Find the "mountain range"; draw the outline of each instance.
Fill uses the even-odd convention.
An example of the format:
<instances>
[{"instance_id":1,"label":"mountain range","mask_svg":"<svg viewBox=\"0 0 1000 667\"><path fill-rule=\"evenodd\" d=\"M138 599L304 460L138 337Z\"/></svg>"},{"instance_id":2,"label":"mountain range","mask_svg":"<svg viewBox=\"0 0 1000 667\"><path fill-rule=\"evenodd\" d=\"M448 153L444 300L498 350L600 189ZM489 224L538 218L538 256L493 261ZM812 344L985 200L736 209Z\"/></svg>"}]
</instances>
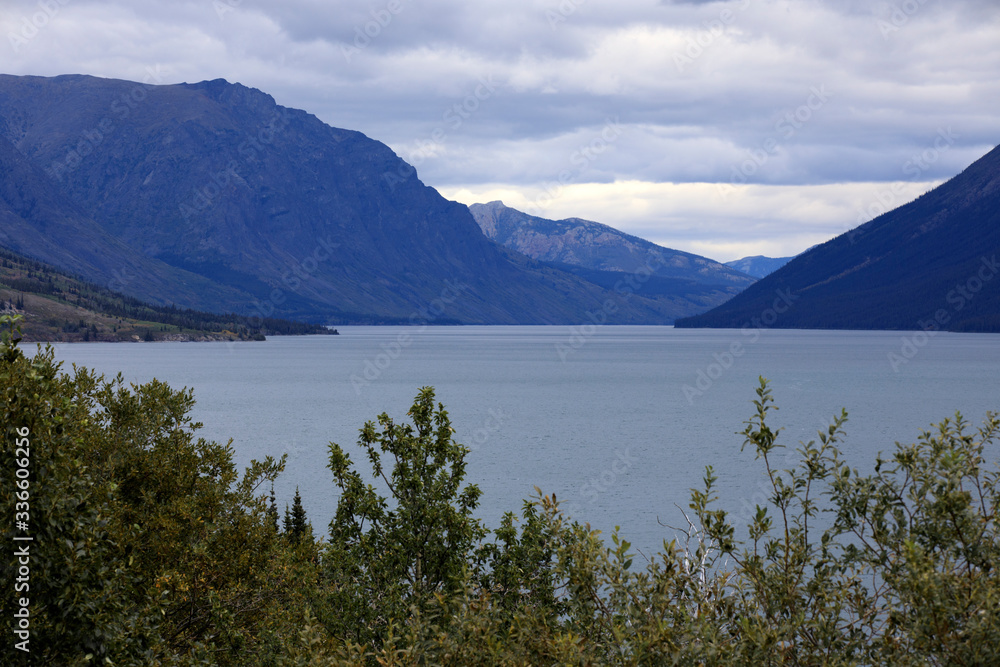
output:
<instances>
[{"instance_id":1,"label":"mountain range","mask_svg":"<svg viewBox=\"0 0 1000 667\"><path fill-rule=\"evenodd\" d=\"M782 328L936 330L1000 332L1000 159L998 146L953 178L911 202L805 252L721 306L703 314L677 321L677 327L739 327L759 325Z\"/></svg>"},{"instance_id":2,"label":"mountain range","mask_svg":"<svg viewBox=\"0 0 1000 667\"><path fill-rule=\"evenodd\" d=\"M663 247L600 223L577 218L552 220L530 215L505 205L498 200L483 204L473 204L468 208L485 235L509 249L573 274L602 287L623 286L641 276L643 282L635 288L637 294L662 302L672 315L679 317L699 313L722 303L754 282L754 278L711 259Z\"/></svg>"},{"instance_id":3,"label":"mountain range","mask_svg":"<svg viewBox=\"0 0 1000 667\"><path fill-rule=\"evenodd\" d=\"M76 75L49 78L0 75L0 245L150 302L260 317L283 317L317 322L580 323L611 299L617 304L607 321L619 323L668 323L678 314L669 302L635 293L622 294L500 246L484 236L466 206L445 199L418 179L415 170L384 145L358 132L331 127L306 112L282 107L261 91L219 80L191 84L153 85Z\"/></svg>"},{"instance_id":4,"label":"mountain range","mask_svg":"<svg viewBox=\"0 0 1000 667\"><path fill-rule=\"evenodd\" d=\"M331 127L307 112L283 107L261 91L219 80L191 84L155 85L74 75L49 78L0 75L0 246L114 290L162 306L237 313L257 321L276 316L314 323L410 323L554 324L593 321L595 311L608 323L676 324L682 327L740 327L757 322L773 327L1000 331L1000 267L1000 152L996 148L953 179L912 202L799 255L769 275L762 257L744 258L731 267L698 256L661 247L599 223L577 218L550 221L492 202L468 207L445 199L385 145L358 132Z\"/></svg>"},{"instance_id":5,"label":"mountain range","mask_svg":"<svg viewBox=\"0 0 1000 667\"><path fill-rule=\"evenodd\" d=\"M793 257L773 258L759 255L757 256L750 256L724 263L729 267L759 279L764 277L774 272L789 262Z\"/></svg>"}]
</instances>

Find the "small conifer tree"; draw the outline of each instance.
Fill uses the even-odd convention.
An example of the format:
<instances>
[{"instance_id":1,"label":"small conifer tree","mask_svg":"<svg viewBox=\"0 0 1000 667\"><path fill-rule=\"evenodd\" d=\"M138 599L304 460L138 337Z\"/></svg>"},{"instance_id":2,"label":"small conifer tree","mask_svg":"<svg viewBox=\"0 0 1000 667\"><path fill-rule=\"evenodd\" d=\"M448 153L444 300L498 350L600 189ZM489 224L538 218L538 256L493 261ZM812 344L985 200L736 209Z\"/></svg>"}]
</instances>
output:
<instances>
[{"instance_id":1,"label":"small conifer tree","mask_svg":"<svg viewBox=\"0 0 1000 667\"><path fill-rule=\"evenodd\" d=\"M284 523L284 531L291 543L298 544L305 535L310 532L306 513L301 502L301 497L297 486L291 510L290 513L286 504L286 511Z\"/></svg>"}]
</instances>

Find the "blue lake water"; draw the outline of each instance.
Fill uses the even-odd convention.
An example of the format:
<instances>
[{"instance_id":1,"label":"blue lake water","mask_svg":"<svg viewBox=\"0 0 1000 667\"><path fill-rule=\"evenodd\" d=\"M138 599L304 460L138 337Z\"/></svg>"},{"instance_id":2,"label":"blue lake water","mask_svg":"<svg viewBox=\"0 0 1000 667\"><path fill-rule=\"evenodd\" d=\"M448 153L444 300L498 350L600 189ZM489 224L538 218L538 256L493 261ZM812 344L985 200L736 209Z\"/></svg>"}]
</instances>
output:
<instances>
[{"instance_id":1,"label":"blue lake water","mask_svg":"<svg viewBox=\"0 0 1000 667\"><path fill-rule=\"evenodd\" d=\"M778 407L771 427L784 426L780 439L791 449L816 435L843 406L850 413L842 448L854 466L869 469L878 451L891 452L895 441L913 442L924 428L959 411L977 426L989 410L1000 410L1000 335L938 334L931 337L910 332L786 331L689 330L638 326L630 327L341 327L337 337L274 337L263 343L56 344L56 358L141 383L156 377L176 387L194 387L202 436L232 443L240 466L268 454L288 454L287 470L275 486L281 510L299 486L306 511L318 535L324 534L339 497L326 467L328 441L342 444L359 466L368 462L356 444L358 429L383 411L402 421L420 386L432 385L451 416L457 439L471 448L466 479L484 490L479 515L493 528L505 510L516 510L539 488L558 497L573 515L607 532L616 525L640 549L655 550L675 532L659 524L682 525L691 487L700 485L706 464L715 468L721 505L744 520L766 492L764 471L737 434L752 414L758 375L770 378Z\"/></svg>"}]
</instances>

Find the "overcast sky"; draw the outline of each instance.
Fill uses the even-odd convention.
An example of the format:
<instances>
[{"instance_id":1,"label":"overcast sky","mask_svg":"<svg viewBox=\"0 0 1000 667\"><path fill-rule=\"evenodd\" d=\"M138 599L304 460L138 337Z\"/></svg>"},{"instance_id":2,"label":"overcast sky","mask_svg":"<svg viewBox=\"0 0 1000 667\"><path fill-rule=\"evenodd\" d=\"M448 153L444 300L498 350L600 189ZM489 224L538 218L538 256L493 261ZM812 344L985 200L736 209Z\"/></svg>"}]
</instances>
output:
<instances>
[{"instance_id":1,"label":"overcast sky","mask_svg":"<svg viewBox=\"0 0 1000 667\"><path fill-rule=\"evenodd\" d=\"M581 217L603 222L664 245L726 261L748 255L790 255L842 233L884 209L900 205L954 175L1000 143L1000 0L735 0L720 2L672 0L371 0L345 3L327 0L0 0L0 72L52 76L69 73L172 83L222 78L266 91L280 104L307 110L332 125L362 131L417 166L419 177L449 198L469 204L494 200L549 218Z\"/></svg>"}]
</instances>

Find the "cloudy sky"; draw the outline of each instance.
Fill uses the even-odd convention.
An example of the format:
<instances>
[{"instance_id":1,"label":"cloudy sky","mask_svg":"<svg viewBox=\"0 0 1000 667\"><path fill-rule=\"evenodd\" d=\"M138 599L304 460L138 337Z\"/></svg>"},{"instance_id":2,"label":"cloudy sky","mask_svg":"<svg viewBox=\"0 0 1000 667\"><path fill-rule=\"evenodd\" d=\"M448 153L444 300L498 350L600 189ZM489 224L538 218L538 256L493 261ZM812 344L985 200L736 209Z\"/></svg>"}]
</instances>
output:
<instances>
[{"instance_id":1,"label":"cloudy sky","mask_svg":"<svg viewBox=\"0 0 1000 667\"><path fill-rule=\"evenodd\" d=\"M726 261L751 254L790 255L837 235L957 174L1000 142L1000 2L993 0L733 0L718 2L687 0L374 0L343 2L321 0L0 0L0 71L11 74L53 75L71 73L168 83L222 78L261 89L286 106L305 109L332 125L363 131L417 166L421 180L464 204L494 200L549 218L581 217L604 222L664 245Z\"/></svg>"}]
</instances>

